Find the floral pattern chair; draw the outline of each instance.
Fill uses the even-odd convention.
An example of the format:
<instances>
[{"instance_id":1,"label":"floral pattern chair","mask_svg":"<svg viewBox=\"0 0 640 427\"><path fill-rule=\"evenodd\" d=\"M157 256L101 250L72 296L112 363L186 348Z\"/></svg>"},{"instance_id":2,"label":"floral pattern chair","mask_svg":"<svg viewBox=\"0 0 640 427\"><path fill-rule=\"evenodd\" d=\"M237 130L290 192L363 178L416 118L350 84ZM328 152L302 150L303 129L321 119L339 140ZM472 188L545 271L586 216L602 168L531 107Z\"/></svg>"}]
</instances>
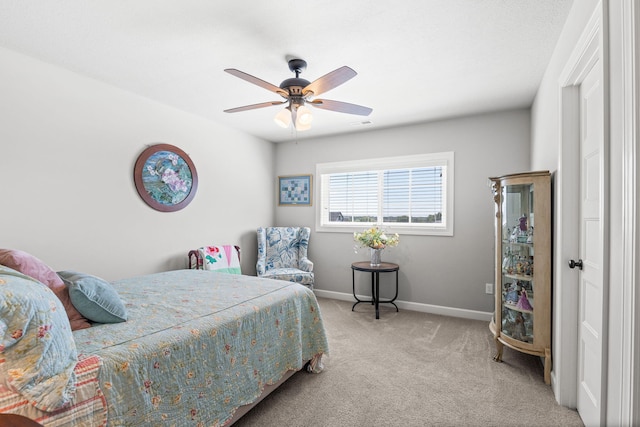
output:
<instances>
[{"instance_id":1,"label":"floral pattern chair","mask_svg":"<svg viewBox=\"0 0 640 427\"><path fill-rule=\"evenodd\" d=\"M310 227L262 227L257 229L258 251L258 260L256 265L257 275L261 277L290 281L299 283L313 289L314 282L313 263L307 257L308 242L310 235Z\"/></svg>"}]
</instances>

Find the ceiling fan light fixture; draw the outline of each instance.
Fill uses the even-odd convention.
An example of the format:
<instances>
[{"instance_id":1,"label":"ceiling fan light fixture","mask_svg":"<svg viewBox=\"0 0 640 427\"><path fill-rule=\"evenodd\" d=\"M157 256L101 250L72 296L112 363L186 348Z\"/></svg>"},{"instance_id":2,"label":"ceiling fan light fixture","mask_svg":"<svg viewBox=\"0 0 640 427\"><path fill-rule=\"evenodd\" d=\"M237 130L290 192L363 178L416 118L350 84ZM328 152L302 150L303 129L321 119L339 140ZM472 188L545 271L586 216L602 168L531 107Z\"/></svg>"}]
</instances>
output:
<instances>
[{"instance_id":1,"label":"ceiling fan light fixture","mask_svg":"<svg viewBox=\"0 0 640 427\"><path fill-rule=\"evenodd\" d=\"M298 123L296 121L295 128L298 131L305 131L310 129L311 127L311 125L310 124L306 124Z\"/></svg>"},{"instance_id":2,"label":"ceiling fan light fixture","mask_svg":"<svg viewBox=\"0 0 640 427\"><path fill-rule=\"evenodd\" d=\"M282 110L274 117L274 122L279 125L279 126L284 128L288 128L291 122L291 114L290 109L286 108Z\"/></svg>"},{"instance_id":3,"label":"ceiling fan light fixture","mask_svg":"<svg viewBox=\"0 0 640 427\"><path fill-rule=\"evenodd\" d=\"M302 105L297 108L296 127L308 125L310 128L310 125L313 119L312 113L311 113L310 109L303 105Z\"/></svg>"}]
</instances>

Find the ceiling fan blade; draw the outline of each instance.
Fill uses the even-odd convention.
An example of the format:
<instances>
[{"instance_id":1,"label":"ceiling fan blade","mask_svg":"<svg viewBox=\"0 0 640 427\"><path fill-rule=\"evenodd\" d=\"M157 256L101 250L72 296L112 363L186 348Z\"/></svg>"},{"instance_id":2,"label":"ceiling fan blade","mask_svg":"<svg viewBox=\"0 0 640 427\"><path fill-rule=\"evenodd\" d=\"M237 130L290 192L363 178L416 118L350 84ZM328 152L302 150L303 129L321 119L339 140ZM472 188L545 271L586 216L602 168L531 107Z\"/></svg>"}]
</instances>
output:
<instances>
[{"instance_id":1,"label":"ceiling fan blade","mask_svg":"<svg viewBox=\"0 0 640 427\"><path fill-rule=\"evenodd\" d=\"M224 71L230 74L261 87L268 90L278 94L286 98L289 96L288 92L284 90L279 87L253 76L236 69L225 69Z\"/></svg>"},{"instance_id":2,"label":"ceiling fan blade","mask_svg":"<svg viewBox=\"0 0 640 427\"><path fill-rule=\"evenodd\" d=\"M323 99L316 99L307 103L317 108L335 111L345 113L358 115L367 116L373 111L371 108L349 103L338 101Z\"/></svg>"},{"instance_id":3,"label":"ceiling fan blade","mask_svg":"<svg viewBox=\"0 0 640 427\"><path fill-rule=\"evenodd\" d=\"M303 95L308 95L311 91L316 96L328 91L344 83L357 75L357 74L354 70L347 66L343 66L313 81L302 90Z\"/></svg>"},{"instance_id":4,"label":"ceiling fan blade","mask_svg":"<svg viewBox=\"0 0 640 427\"><path fill-rule=\"evenodd\" d=\"M248 105L225 110L223 112L232 113L256 109L267 107L278 105L282 105L288 101L273 101L271 102L265 102L257 104Z\"/></svg>"}]
</instances>

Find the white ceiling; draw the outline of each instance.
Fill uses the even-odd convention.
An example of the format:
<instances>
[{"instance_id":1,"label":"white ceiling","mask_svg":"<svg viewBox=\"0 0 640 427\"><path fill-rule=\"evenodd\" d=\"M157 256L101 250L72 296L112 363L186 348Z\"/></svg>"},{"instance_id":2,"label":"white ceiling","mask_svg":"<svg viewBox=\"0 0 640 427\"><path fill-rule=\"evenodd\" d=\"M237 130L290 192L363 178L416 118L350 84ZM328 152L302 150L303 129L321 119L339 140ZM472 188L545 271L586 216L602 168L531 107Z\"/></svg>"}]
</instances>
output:
<instances>
[{"instance_id":1,"label":"white ceiling","mask_svg":"<svg viewBox=\"0 0 640 427\"><path fill-rule=\"evenodd\" d=\"M25 54L274 142L400 125L497 110L530 106L573 0L311 0L28 0L0 0L0 46ZM372 107L374 112L367 117L314 109L314 122L310 131L297 132L279 127L272 121L280 106L230 114L222 110L249 104L282 100L278 95L222 71L233 67L278 86L285 79L295 76L288 70L287 59L292 56L307 60L308 68L301 76L310 82L343 65L353 68L359 75L320 97Z\"/></svg>"}]
</instances>

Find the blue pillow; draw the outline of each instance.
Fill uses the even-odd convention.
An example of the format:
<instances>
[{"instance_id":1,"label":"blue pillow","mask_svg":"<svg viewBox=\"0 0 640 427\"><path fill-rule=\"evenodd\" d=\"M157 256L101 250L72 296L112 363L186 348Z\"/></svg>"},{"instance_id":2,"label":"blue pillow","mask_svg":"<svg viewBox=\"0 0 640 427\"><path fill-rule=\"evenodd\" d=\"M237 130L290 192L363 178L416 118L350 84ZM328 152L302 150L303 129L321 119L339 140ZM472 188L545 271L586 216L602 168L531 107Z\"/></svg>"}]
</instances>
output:
<instances>
[{"instance_id":1,"label":"blue pillow","mask_svg":"<svg viewBox=\"0 0 640 427\"><path fill-rule=\"evenodd\" d=\"M74 371L77 361L77 352L69 321L62 303L48 287L36 280L7 267L0 266L0 360L0 378L2 382L25 397L32 405L44 411L53 411L70 402L74 396L76 388L76 376Z\"/></svg>"},{"instance_id":2,"label":"blue pillow","mask_svg":"<svg viewBox=\"0 0 640 427\"><path fill-rule=\"evenodd\" d=\"M128 316L126 309L117 292L109 282L97 277L83 273L72 271L61 271L57 273L69 288L69 293L72 304L82 315L93 322L104 323L117 323L126 321Z\"/></svg>"}]
</instances>

